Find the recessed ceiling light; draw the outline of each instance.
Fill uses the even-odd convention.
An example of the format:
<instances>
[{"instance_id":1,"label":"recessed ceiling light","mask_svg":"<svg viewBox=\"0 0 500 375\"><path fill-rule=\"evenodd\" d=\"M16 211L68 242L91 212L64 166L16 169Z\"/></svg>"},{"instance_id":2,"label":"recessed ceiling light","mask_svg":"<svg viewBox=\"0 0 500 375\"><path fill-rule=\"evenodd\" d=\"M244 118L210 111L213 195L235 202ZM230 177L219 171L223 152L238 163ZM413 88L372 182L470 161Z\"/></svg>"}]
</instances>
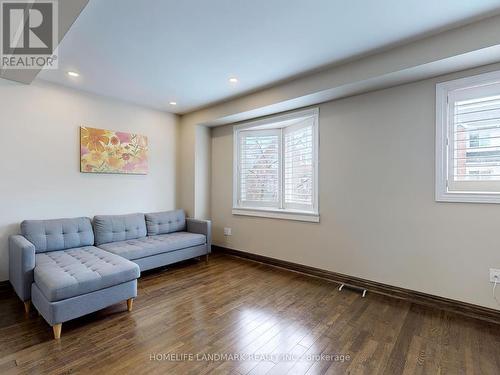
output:
<instances>
[{"instance_id":1,"label":"recessed ceiling light","mask_svg":"<svg viewBox=\"0 0 500 375\"><path fill-rule=\"evenodd\" d=\"M173 106L176 106L178 104L174 101L171 101L169 104Z\"/></svg>"},{"instance_id":2,"label":"recessed ceiling light","mask_svg":"<svg viewBox=\"0 0 500 375\"><path fill-rule=\"evenodd\" d=\"M229 82L233 84L238 83L238 79L235 77L231 77L230 79L229 77Z\"/></svg>"},{"instance_id":3,"label":"recessed ceiling light","mask_svg":"<svg viewBox=\"0 0 500 375\"><path fill-rule=\"evenodd\" d=\"M76 72L72 71L68 71L67 74L72 77L79 77L80 74Z\"/></svg>"}]
</instances>

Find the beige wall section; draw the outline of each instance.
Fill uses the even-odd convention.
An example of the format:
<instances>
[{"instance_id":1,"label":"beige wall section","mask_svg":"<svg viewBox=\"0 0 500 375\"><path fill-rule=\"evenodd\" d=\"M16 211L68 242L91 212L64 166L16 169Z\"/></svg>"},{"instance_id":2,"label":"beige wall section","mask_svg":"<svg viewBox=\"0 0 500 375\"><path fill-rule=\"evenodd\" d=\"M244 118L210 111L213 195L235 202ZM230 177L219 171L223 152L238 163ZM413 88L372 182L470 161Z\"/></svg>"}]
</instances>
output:
<instances>
[{"instance_id":1,"label":"beige wall section","mask_svg":"<svg viewBox=\"0 0 500 375\"><path fill-rule=\"evenodd\" d=\"M0 144L2 155L0 159L0 280L8 279L8 235L19 232L19 223L24 219L32 219L86 216L97 214L115 214L161 210L175 208L176 187L176 142L178 125L177 116L157 111L151 110L45 83L36 82L29 86L18 84L0 79L0 106L2 114ZM115 175L83 174L79 172L79 127L82 125L140 133L148 136L150 149L149 175Z\"/></svg>"},{"instance_id":2,"label":"beige wall section","mask_svg":"<svg viewBox=\"0 0 500 375\"><path fill-rule=\"evenodd\" d=\"M500 220L500 204L472 204L436 203L434 199L435 127L435 82L492 69L483 69L427 80L339 100L320 105L320 208L321 220L319 224L270 219L235 216L231 214L232 196L232 125L212 129L212 212L214 244L303 264L493 308L500 309L493 298L488 273L489 267L500 267L500 250L498 244L498 224ZM224 226L232 227L232 237L223 237Z\"/></svg>"},{"instance_id":3,"label":"beige wall section","mask_svg":"<svg viewBox=\"0 0 500 375\"><path fill-rule=\"evenodd\" d=\"M195 205L195 214L197 218L205 219L210 218L211 200L211 143L211 129L204 126L196 126L195 153Z\"/></svg>"},{"instance_id":4,"label":"beige wall section","mask_svg":"<svg viewBox=\"0 0 500 375\"><path fill-rule=\"evenodd\" d=\"M182 116L180 120L180 129L179 160L178 165L179 173L179 177L177 206L186 210L188 216L199 218L210 218L210 184L211 162L211 136L210 129L204 126L199 125L201 119L196 112L195 114Z\"/></svg>"},{"instance_id":5,"label":"beige wall section","mask_svg":"<svg viewBox=\"0 0 500 375\"><path fill-rule=\"evenodd\" d=\"M196 133L197 124L186 121L184 117L181 117L179 129L178 160L177 166L178 172L177 197L176 206L185 210L188 216L194 217L195 213L195 155Z\"/></svg>"}]
</instances>

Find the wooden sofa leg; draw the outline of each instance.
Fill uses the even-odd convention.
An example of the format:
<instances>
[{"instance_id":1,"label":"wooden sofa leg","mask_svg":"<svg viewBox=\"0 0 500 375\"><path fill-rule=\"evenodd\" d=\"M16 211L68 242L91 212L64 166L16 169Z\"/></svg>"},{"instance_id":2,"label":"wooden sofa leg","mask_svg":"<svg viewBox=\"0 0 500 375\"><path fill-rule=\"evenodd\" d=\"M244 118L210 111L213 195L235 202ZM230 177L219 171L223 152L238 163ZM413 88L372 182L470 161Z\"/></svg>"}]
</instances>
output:
<instances>
[{"instance_id":1,"label":"wooden sofa leg","mask_svg":"<svg viewBox=\"0 0 500 375\"><path fill-rule=\"evenodd\" d=\"M131 298L129 299L127 299L127 309L129 312L132 311L133 305L133 300L135 299Z\"/></svg>"},{"instance_id":2,"label":"wooden sofa leg","mask_svg":"<svg viewBox=\"0 0 500 375\"><path fill-rule=\"evenodd\" d=\"M51 328L53 328L54 338L55 339L60 339L62 327L62 323L58 323L60 324L56 324Z\"/></svg>"},{"instance_id":3,"label":"wooden sofa leg","mask_svg":"<svg viewBox=\"0 0 500 375\"><path fill-rule=\"evenodd\" d=\"M29 314L31 306L31 300L26 300L28 301L24 301L24 305L25 313L28 314Z\"/></svg>"}]
</instances>

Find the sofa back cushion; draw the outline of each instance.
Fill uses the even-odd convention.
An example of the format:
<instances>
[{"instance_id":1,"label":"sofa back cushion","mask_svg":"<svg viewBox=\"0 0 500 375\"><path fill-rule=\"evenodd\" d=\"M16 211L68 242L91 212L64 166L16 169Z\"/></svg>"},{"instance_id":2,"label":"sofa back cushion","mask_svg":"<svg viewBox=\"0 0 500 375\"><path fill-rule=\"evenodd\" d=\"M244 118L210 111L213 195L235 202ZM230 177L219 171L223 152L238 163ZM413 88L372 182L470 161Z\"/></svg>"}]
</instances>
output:
<instances>
[{"instance_id":1,"label":"sofa back cushion","mask_svg":"<svg viewBox=\"0 0 500 375\"><path fill-rule=\"evenodd\" d=\"M119 215L101 215L95 216L93 221L95 237L95 242L96 246L106 243L121 241L145 237L147 234L144 214L140 213L133 213L135 214Z\"/></svg>"},{"instance_id":2,"label":"sofa back cushion","mask_svg":"<svg viewBox=\"0 0 500 375\"><path fill-rule=\"evenodd\" d=\"M149 213L145 215L148 235L155 235L164 234L181 231L184 231L186 227L186 221L185 214L184 210L180 209L178 210L168 211L153 213Z\"/></svg>"},{"instance_id":3,"label":"sofa back cushion","mask_svg":"<svg viewBox=\"0 0 500 375\"><path fill-rule=\"evenodd\" d=\"M90 219L85 217L71 218L45 220L26 220L21 223L21 232L23 236L35 246L35 251L38 253L52 251L63 250L77 247L90 246L94 245L94 235Z\"/></svg>"}]
</instances>

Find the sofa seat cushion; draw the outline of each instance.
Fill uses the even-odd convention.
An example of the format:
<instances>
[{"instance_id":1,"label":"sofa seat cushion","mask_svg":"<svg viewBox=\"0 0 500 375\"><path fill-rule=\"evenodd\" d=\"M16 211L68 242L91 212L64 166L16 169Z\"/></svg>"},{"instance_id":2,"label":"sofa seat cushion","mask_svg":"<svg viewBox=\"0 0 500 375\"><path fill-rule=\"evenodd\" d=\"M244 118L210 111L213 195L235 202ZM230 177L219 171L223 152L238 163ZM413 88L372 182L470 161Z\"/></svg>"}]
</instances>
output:
<instances>
[{"instance_id":1,"label":"sofa seat cushion","mask_svg":"<svg viewBox=\"0 0 500 375\"><path fill-rule=\"evenodd\" d=\"M146 237L138 239L102 244L99 247L105 250L131 260L137 259L177 250L204 244L206 243L206 237L205 235L186 232L176 232L167 234Z\"/></svg>"},{"instance_id":2,"label":"sofa seat cushion","mask_svg":"<svg viewBox=\"0 0 500 375\"><path fill-rule=\"evenodd\" d=\"M139 268L136 264L116 255L105 251L93 246L89 246L67 250L48 252L36 254L36 265L34 271L34 282L49 301L53 302L85 294L113 286L136 279L140 276Z\"/></svg>"}]
</instances>

